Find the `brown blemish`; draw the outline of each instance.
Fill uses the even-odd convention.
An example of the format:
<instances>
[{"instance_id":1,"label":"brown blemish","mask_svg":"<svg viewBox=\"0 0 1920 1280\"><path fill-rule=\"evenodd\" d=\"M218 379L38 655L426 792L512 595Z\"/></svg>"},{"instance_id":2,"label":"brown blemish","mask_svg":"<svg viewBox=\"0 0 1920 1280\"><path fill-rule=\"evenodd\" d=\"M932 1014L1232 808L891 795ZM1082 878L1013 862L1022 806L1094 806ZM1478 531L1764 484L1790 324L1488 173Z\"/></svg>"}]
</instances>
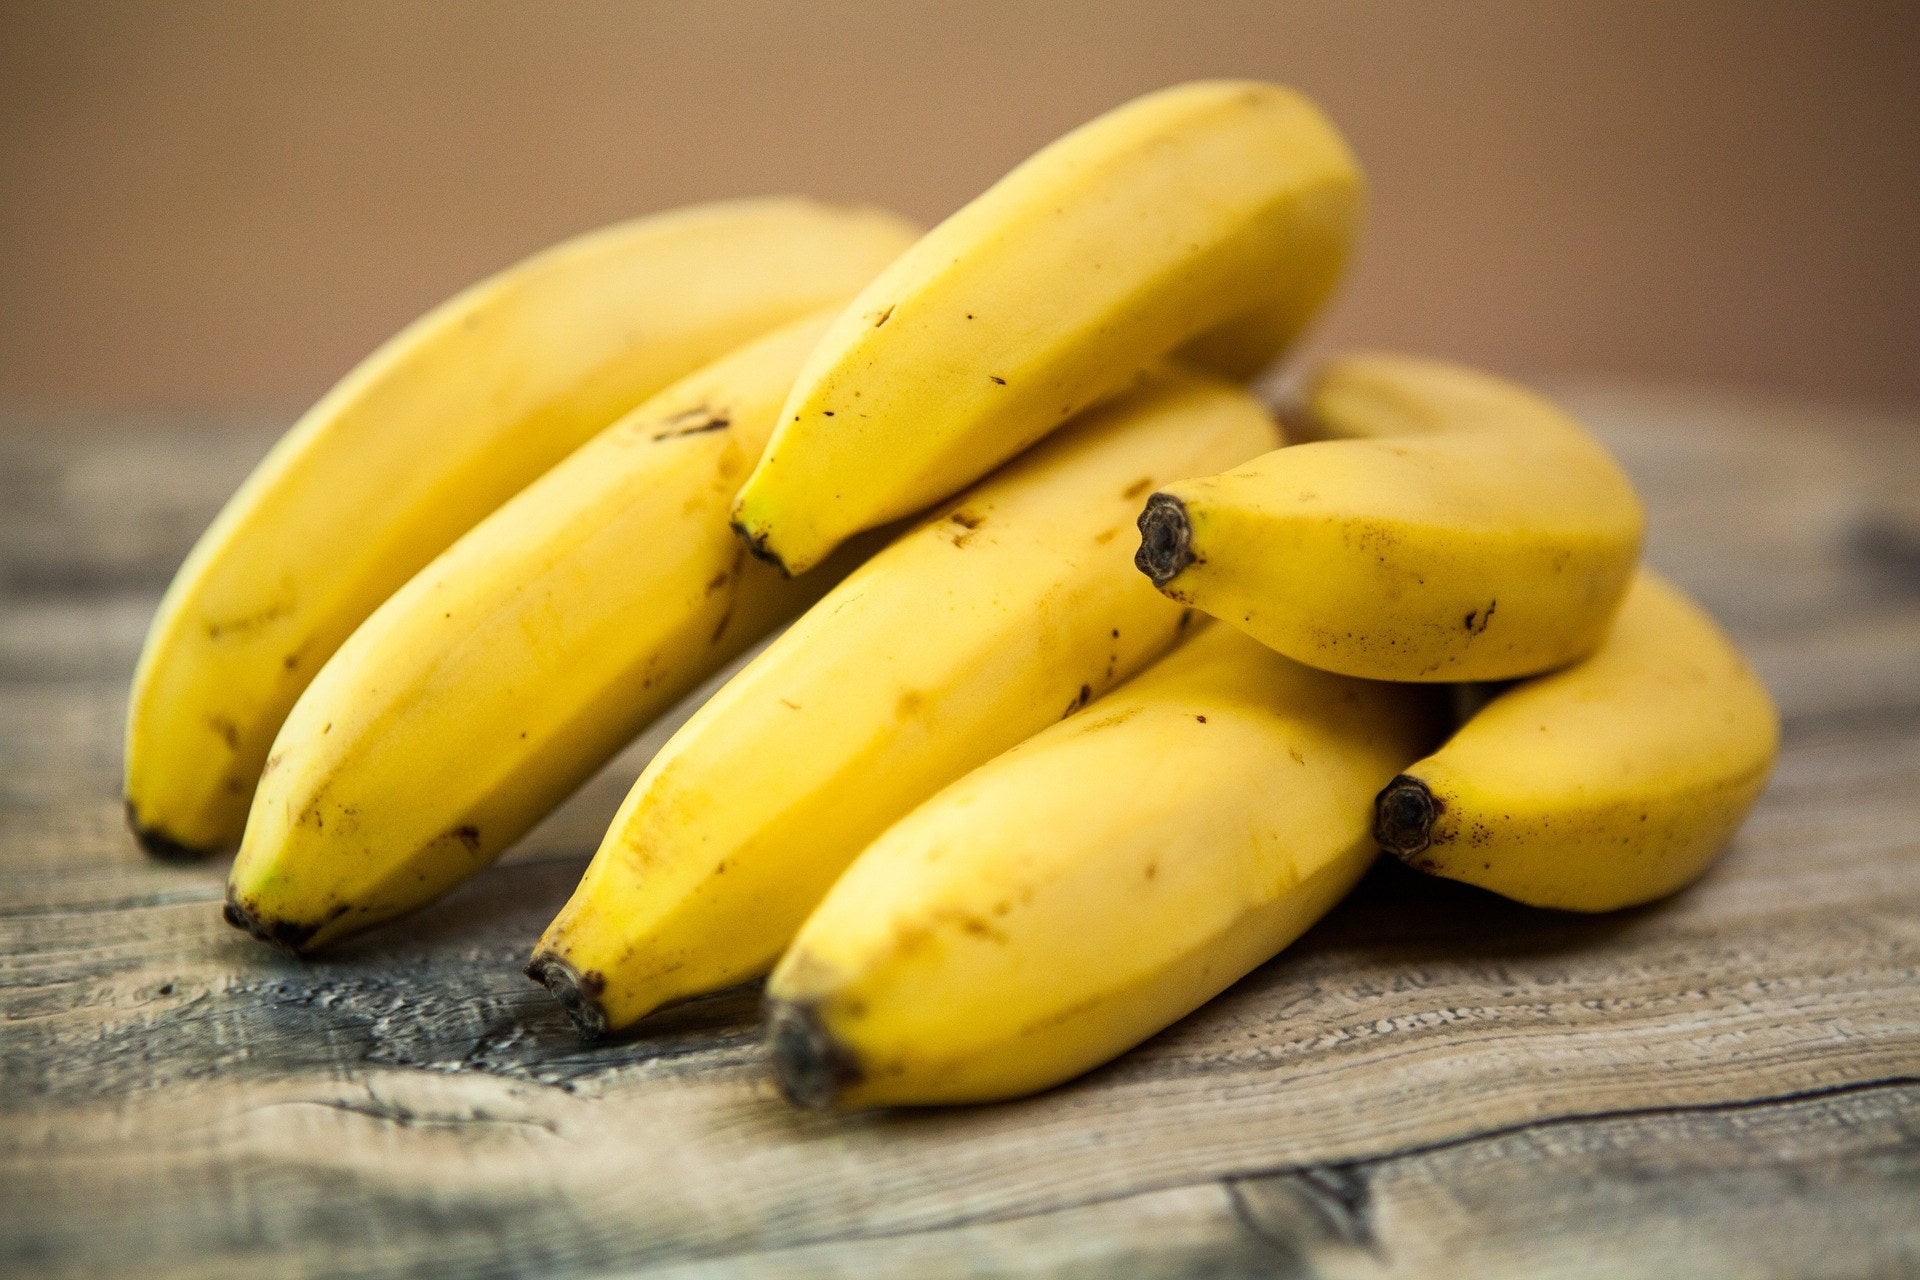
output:
<instances>
[{"instance_id":1,"label":"brown blemish","mask_svg":"<svg viewBox=\"0 0 1920 1280\"><path fill-rule=\"evenodd\" d=\"M209 726L225 743L230 752L238 752L239 736L237 724L233 720L219 716L213 716L208 719Z\"/></svg>"},{"instance_id":2,"label":"brown blemish","mask_svg":"<svg viewBox=\"0 0 1920 1280\"><path fill-rule=\"evenodd\" d=\"M1070 703L1063 714L1064 718L1085 707L1092 700L1092 690L1090 685L1083 683L1080 687L1075 699Z\"/></svg>"},{"instance_id":3,"label":"brown blemish","mask_svg":"<svg viewBox=\"0 0 1920 1280\"><path fill-rule=\"evenodd\" d=\"M964 510L958 510L948 515L948 522L958 527L958 531L952 533L951 542L956 547L964 547L984 524L984 517Z\"/></svg>"},{"instance_id":4,"label":"brown blemish","mask_svg":"<svg viewBox=\"0 0 1920 1280\"><path fill-rule=\"evenodd\" d=\"M730 521L730 526L742 540L748 552L756 558L772 565L784 576L790 578L794 576L777 554L768 546L766 533L754 533L736 518Z\"/></svg>"},{"instance_id":5,"label":"brown blemish","mask_svg":"<svg viewBox=\"0 0 1920 1280\"><path fill-rule=\"evenodd\" d=\"M1005 378L995 375L988 375L990 381L998 385L1003 386L1008 385Z\"/></svg>"},{"instance_id":6,"label":"brown blemish","mask_svg":"<svg viewBox=\"0 0 1920 1280\"><path fill-rule=\"evenodd\" d=\"M895 305L889 305L880 313L874 321L873 327L878 328L884 326L891 317L895 309Z\"/></svg>"},{"instance_id":7,"label":"brown blemish","mask_svg":"<svg viewBox=\"0 0 1920 1280\"><path fill-rule=\"evenodd\" d=\"M1153 482L1151 477L1142 477L1123 490L1121 496L1124 500L1138 498L1152 487Z\"/></svg>"},{"instance_id":8,"label":"brown blemish","mask_svg":"<svg viewBox=\"0 0 1920 1280\"><path fill-rule=\"evenodd\" d=\"M731 424L731 419L726 413L713 410L707 406L701 405L675 414L660 423L664 429L655 433L651 439L657 441L727 429Z\"/></svg>"},{"instance_id":9,"label":"brown blemish","mask_svg":"<svg viewBox=\"0 0 1920 1280\"><path fill-rule=\"evenodd\" d=\"M1201 714L1195 714L1194 719L1200 724L1204 725L1208 723L1205 715Z\"/></svg>"},{"instance_id":10,"label":"brown blemish","mask_svg":"<svg viewBox=\"0 0 1920 1280\"><path fill-rule=\"evenodd\" d=\"M1150 862L1146 865L1144 874L1146 879L1150 881L1156 879L1158 869L1157 862Z\"/></svg>"},{"instance_id":11,"label":"brown blemish","mask_svg":"<svg viewBox=\"0 0 1920 1280\"><path fill-rule=\"evenodd\" d=\"M465 824L451 830L448 834L466 848L469 853L478 853L480 846L480 832L476 826L469 824Z\"/></svg>"}]
</instances>

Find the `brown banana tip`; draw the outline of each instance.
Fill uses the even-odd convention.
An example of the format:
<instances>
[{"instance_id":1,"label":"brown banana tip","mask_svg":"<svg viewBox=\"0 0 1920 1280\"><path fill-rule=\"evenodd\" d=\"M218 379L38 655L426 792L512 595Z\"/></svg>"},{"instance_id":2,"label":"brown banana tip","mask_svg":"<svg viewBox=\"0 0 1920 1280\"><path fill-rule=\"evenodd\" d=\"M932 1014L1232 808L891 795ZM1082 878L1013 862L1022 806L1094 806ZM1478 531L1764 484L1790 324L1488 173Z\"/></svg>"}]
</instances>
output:
<instances>
[{"instance_id":1,"label":"brown banana tip","mask_svg":"<svg viewBox=\"0 0 1920 1280\"><path fill-rule=\"evenodd\" d=\"M779 1089L795 1106L821 1110L835 1104L846 1089L859 1082L863 1074L855 1054L829 1032L813 1001L770 1001L767 1012L767 1043Z\"/></svg>"},{"instance_id":2,"label":"brown banana tip","mask_svg":"<svg viewBox=\"0 0 1920 1280\"><path fill-rule=\"evenodd\" d=\"M1433 826L1443 807L1424 782L1404 774L1394 778L1375 798L1374 835L1379 846L1404 861L1424 852L1430 845Z\"/></svg>"},{"instance_id":3,"label":"brown banana tip","mask_svg":"<svg viewBox=\"0 0 1920 1280\"><path fill-rule=\"evenodd\" d=\"M791 578L796 575L768 544L766 532L754 532L736 516L730 522L730 527L743 541L749 553L757 559L772 565L785 577Z\"/></svg>"},{"instance_id":4,"label":"brown banana tip","mask_svg":"<svg viewBox=\"0 0 1920 1280\"><path fill-rule=\"evenodd\" d=\"M605 977L597 971L589 970L583 973L561 958L547 953L537 953L526 969L527 976L545 987L561 1004L583 1042L590 1043L606 1038L609 1028L608 1018L599 1000L605 989Z\"/></svg>"},{"instance_id":5,"label":"brown banana tip","mask_svg":"<svg viewBox=\"0 0 1920 1280\"><path fill-rule=\"evenodd\" d=\"M306 946L322 926L315 924L275 920L265 917L242 901L230 884L222 913L226 922L262 942L295 956L303 956ZM335 916L343 914L346 909L344 905L334 911Z\"/></svg>"},{"instance_id":6,"label":"brown banana tip","mask_svg":"<svg viewBox=\"0 0 1920 1280\"><path fill-rule=\"evenodd\" d=\"M1148 499L1137 521L1142 540L1135 556L1135 566L1150 578L1157 587L1164 587L1196 560L1191 544L1191 528L1184 505L1179 499L1164 493L1154 493Z\"/></svg>"},{"instance_id":7,"label":"brown banana tip","mask_svg":"<svg viewBox=\"0 0 1920 1280\"><path fill-rule=\"evenodd\" d=\"M126 820L135 840L145 853L156 860L172 863L187 863L200 861L213 855L218 850L191 845L172 836L157 827L146 824L141 819L133 802L128 799L125 803Z\"/></svg>"}]
</instances>

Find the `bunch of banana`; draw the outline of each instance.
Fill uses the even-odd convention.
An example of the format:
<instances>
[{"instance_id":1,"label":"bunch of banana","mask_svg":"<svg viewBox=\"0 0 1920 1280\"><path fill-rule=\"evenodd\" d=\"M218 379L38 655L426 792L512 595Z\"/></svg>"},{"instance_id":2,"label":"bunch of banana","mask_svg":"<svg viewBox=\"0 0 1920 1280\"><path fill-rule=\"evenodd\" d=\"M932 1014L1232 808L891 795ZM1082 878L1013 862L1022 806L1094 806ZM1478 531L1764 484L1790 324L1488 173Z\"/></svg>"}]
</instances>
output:
<instances>
[{"instance_id":1,"label":"bunch of banana","mask_svg":"<svg viewBox=\"0 0 1920 1280\"><path fill-rule=\"evenodd\" d=\"M588 1035L622 1028L663 1003L731 985L766 972L834 880L871 840L941 787L1082 705L1166 650L1183 628L1183 613L1132 572L1123 536L1142 496L1165 477L1253 456L1277 443L1277 429L1255 400L1211 378L1169 370L1075 424L925 520L850 576L720 690L660 751L635 785L572 899L542 939L530 970L559 996Z\"/></svg>"},{"instance_id":2,"label":"bunch of banana","mask_svg":"<svg viewBox=\"0 0 1920 1280\"><path fill-rule=\"evenodd\" d=\"M1601 911L1659 898L1698 876L1764 789L1779 731L1768 695L1702 611L1637 565L1644 517L1632 487L1604 449L1548 400L1489 375L1424 359L1353 355L1322 367L1301 407L1307 442L1286 447L1262 406L1234 386L1289 344L1334 288L1355 234L1362 182L1343 140L1311 103L1274 85L1208 81L1147 96L1061 138L918 241L890 216L778 199L715 205L636 222L559 247L451 301L372 356L295 426L204 536L162 604L137 674L128 728L127 803L143 844L169 856L239 844L227 918L267 942L303 953L422 904L487 864L687 690L789 617L799 619L695 713L643 772L529 966L589 1036L628 1028L657 1007L768 973L770 1053L785 1092L807 1106L945 1103L1010 1097L1070 1079L1182 1017L1301 934L1348 890L1382 846L1418 867L1544 906ZM1443 741L1448 692L1510 680ZM930 510L885 547L857 533Z\"/></svg>"},{"instance_id":3,"label":"bunch of banana","mask_svg":"<svg viewBox=\"0 0 1920 1280\"><path fill-rule=\"evenodd\" d=\"M127 726L125 796L131 825L151 854L179 859L231 848L238 840L274 735L296 699L335 649L388 595L503 501L649 395L758 334L850 297L913 240L911 228L889 214L768 198L702 206L618 225L560 245L462 293L414 323L352 371L289 431L229 502L186 560L159 607L135 673Z\"/></svg>"}]
</instances>

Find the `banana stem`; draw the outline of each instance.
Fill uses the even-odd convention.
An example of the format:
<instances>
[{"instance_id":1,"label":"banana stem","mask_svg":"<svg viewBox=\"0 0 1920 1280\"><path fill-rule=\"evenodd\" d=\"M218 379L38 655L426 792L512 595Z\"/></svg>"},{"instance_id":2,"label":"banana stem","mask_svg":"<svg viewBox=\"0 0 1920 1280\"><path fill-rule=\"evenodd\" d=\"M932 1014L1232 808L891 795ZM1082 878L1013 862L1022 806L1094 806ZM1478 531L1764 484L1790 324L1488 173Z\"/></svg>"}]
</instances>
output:
<instances>
[{"instance_id":1,"label":"banana stem","mask_svg":"<svg viewBox=\"0 0 1920 1280\"><path fill-rule=\"evenodd\" d=\"M1191 528L1184 505L1179 499L1164 493L1153 493L1136 521L1141 534L1141 544L1135 556L1135 564L1157 587L1165 585L1196 560L1191 547Z\"/></svg>"},{"instance_id":2,"label":"banana stem","mask_svg":"<svg viewBox=\"0 0 1920 1280\"><path fill-rule=\"evenodd\" d=\"M1431 842L1432 830L1441 810L1441 804L1424 782L1411 776L1401 775L1393 779L1378 795L1375 802L1374 837L1381 847L1404 861L1410 860L1427 849Z\"/></svg>"},{"instance_id":3,"label":"banana stem","mask_svg":"<svg viewBox=\"0 0 1920 1280\"><path fill-rule=\"evenodd\" d=\"M604 989L605 979L600 973L590 970L583 974L564 960L549 954L537 954L525 970L528 977L544 986L562 1005L584 1043L591 1043L606 1037L609 1021L598 999Z\"/></svg>"}]
</instances>

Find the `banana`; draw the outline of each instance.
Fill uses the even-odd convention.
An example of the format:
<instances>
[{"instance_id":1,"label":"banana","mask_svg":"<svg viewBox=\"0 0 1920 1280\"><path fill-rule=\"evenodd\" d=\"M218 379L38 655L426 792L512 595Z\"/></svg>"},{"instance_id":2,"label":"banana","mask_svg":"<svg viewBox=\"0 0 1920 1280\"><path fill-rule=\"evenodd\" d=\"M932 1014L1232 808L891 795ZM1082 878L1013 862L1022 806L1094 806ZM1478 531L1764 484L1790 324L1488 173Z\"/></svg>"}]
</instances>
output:
<instances>
[{"instance_id":1,"label":"banana","mask_svg":"<svg viewBox=\"0 0 1920 1280\"><path fill-rule=\"evenodd\" d=\"M1633 585L1606 640L1594 654L1572 667L1513 686L1489 700L1445 745L1392 781L1376 800L1375 832L1380 845L1417 869L1479 886L1531 905L1596 913L1645 903L1674 892L1700 875L1729 839L1766 785L1779 745L1779 719L1767 692L1727 638L1695 603L1652 573L1643 571Z\"/></svg>"},{"instance_id":2,"label":"banana","mask_svg":"<svg viewBox=\"0 0 1920 1280\"><path fill-rule=\"evenodd\" d=\"M135 674L126 733L125 795L133 831L156 857L188 857L228 848L238 839L272 737L300 692L336 647L391 592L501 502L647 396L755 336L851 297L912 240L913 230L889 215L785 198L720 203L632 221L564 243L464 292L418 321L365 360L309 411L257 468L196 545L158 608Z\"/></svg>"},{"instance_id":3,"label":"banana","mask_svg":"<svg viewBox=\"0 0 1920 1280\"><path fill-rule=\"evenodd\" d=\"M829 332L795 389L768 450L739 495L734 522L758 553L798 574L852 533L919 510L955 492L1050 432L1079 410L1122 390L1141 367L1187 344L1201 363L1243 375L1260 367L1318 311L1340 274L1358 221L1362 180L1343 139L1311 103L1293 91L1255 82L1202 82L1154 93L1104 115L1043 149L928 234L869 285Z\"/></svg>"},{"instance_id":4,"label":"banana","mask_svg":"<svg viewBox=\"0 0 1920 1280\"><path fill-rule=\"evenodd\" d=\"M1490 681L1533 675L1577 659L1597 646L1631 579L1643 534L1643 512L1630 483L1605 450L1553 404L1519 386L1459 366L1407 357L1368 355L1335 360L1322 369L1306 400L1307 431L1320 439L1270 454L1224 474L1176 483L1151 496L1140 516L1139 566L1168 596L1236 625L1288 657L1337 674L1404 681Z\"/></svg>"},{"instance_id":5,"label":"banana","mask_svg":"<svg viewBox=\"0 0 1920 1280\"><path fill-rule=\"evenodd\" d=\"M1060 1083L1113 1057L1190 1012L1299 936L1347 892L1374 858L1365 805L1380 782L1435 741L1437 690L1351 680L1299 666L1229 628L1215 625L1112 694L969 774L892 827L863 853L804 924L767 986L770 1050L783 1091L802 1106L976 1103L1026 1094Z\"/></svg>"},{"instance_id":6,"label":"banana","mask_svg":"<svg viewBox=\"0 0 1920 1280\"><path fill-rule=\"evenodd\" d=\"M1172 370L1085 418L911 530L844 581L728 683L664 746L636 783L572 899L542 937L528 971L560 997L588 1037L624 1027L660 1005L764 974L837 875L870 839L941 786L1094 697L1165 650L1184 626L1184 612L1158 596L1130 570L1125 534L1132 512L1153 483L1205 459L1223 466L1272 446L1278 430L1256 401L1228 384Z\"/></svg>"},{"instance_id":7,"label":"banana","mask_svg":"<svg viewBox=\"0 0 1920 1280\"><path fill-rule=\"evenodd\" d=\"M489 515L381 605L340 647L300 698L276 737L230 880L227 913L230 922L288 950L307 951L424 903L487 864L684 693L830 585L789 579L749 558L726 522L730 496L766 441L801 364L832 315L830 311L778 331L673 385L597 436Z\"/></svg>"}]
</instances>

